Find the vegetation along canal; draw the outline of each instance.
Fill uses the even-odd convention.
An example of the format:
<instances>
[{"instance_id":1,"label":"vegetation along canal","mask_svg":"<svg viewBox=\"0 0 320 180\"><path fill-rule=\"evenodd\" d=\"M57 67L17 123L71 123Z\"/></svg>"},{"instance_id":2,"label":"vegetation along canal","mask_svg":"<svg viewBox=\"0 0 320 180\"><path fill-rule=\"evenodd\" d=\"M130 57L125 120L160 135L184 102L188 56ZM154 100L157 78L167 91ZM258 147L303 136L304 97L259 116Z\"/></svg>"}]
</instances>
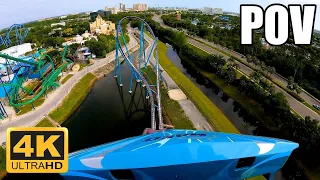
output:
<instances>
[{"instance_id":1,"label":"vegetation along canal","mask_svg":"<svg viewBox=\"0 0 320 180\"><path fill-rule=\"evenodd\" d=\"M217 106L234 125L242 134L266 136L264 131L267 131L266 128L260 126L256 126L257 120L252 116L243 108L236 102L222 91L219 87L212 83L210 83L197 72L182 61L181 60L176 52L173 47L167 44L168 48L167 55L168 57L182 73L186 75L201 91ZM284 167L275 175L275 180L300 179L306 179L302 177L300 171L293 166L292 167L292 162L288 161Z\"/></svg>"}]
</instances>

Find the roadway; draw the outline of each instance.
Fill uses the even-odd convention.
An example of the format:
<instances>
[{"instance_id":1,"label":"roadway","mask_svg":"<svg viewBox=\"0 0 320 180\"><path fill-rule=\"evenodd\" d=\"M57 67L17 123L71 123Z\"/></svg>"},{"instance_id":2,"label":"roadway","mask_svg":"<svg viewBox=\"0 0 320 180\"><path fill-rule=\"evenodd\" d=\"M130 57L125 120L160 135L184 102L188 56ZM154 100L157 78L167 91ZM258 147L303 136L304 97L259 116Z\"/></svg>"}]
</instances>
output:
<instances>
[{"instance_id":1,"label":"roadway","mask_svg":"<svg viewBox=\"0 0 320 180\"><path fill-rule=\"evenodd\" d=\"M0 125L0 143L5 142L6 140L6 130L11 127L28 127L33 126L59 105L68 94L70 91L81 78L85 76L88 72L92 72L97 69L115 60L115 51L111 51L105 58L98 60L92 65L82 69L81 71L75 73L66 83L59 87L53 92L49 93L48 97L44 103L40 107L36 107L36 110L30 112L23 115L14 117L10 121ZM130 42L128 44L128 48L129 50L138 45L137 41L133 37L131 33L129 33L130 38ZM132 31L127 31L130 32Z\"/></svg>"},{"instance_id":2,"label":"roadway","mask_svg":"<svg viewBox=\"0 0 320 180\"><path fill-rule=\"evenodd\" d=\"M309 116L314 119L320 121L320 115L315 112L297 100L277 85L273 83L275 87L276 92L280 92L284 94L289 104L293 110L301 116L304 117ZM222 53L207 45L206 44L211 43L198 37L197 40L207 43L205 44L204 44L197 41L191 38L187 38L189 44L193 45L209 53L223 56L227 61L230 57ZM240 71L248 76L254 71L253 69L241 63L236 61L239 65L240 67ZM304 92L299 95L303 96L305 101L310 104L318 104L316 100ZM236 55L234 56L240 58L245 61L246 61L246 59L241 57L243 56L220 46L219 47L219 49L223 50L223 51L233 55ZM162 20L160 16L155 15L153 18L154 21L159 22L161 26L165 28L169 28L171 27L165 25ZM275 74L271 77L275 79L280 83L284 83L286 87L287 81L283 78L281 77L276 74ZM218 46L213 43L209 45L216 47Z\"/></svg>"}]
</instances>

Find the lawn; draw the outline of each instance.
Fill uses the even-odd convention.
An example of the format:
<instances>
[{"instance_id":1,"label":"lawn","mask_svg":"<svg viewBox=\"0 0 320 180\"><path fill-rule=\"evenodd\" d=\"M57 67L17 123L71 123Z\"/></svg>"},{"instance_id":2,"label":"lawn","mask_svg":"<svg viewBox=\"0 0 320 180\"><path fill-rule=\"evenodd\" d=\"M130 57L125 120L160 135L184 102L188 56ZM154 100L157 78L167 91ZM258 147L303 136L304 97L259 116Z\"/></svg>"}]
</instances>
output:
<instances>
[{"instance_id":1,"label":"lawn","mask_svg":"<svg viewBox=\"0 0 320 180\"><path fill-rule=\"evenodd\" d=\"M17 114L17 115L21 115L31 111L33 110L32 104L35 106L33 107L37 107L43 104L45 100L45 98L43 94L42 96L41 96L36 100L32 103L19 107L16 107L20 110ZM23 101L25 101L29 100L27 99L25 100Z\"/></svg>"},{"instance_id":2,"label":"lawn","mask_svg":"<svg viewBox=\"0 0 320 180\"><path fill-rule=\"evenodd\" d=\"M54 120L61 124L72 114L85 98L89 92L94 83L97 79L93 74L89 73L88 73L74 86L68 95L58 107L49 114L50 117Z\"/></svg>"},{"instance_id":3,"label":"lawn","mask_svg":"<svg viewBox=\"0 0 320 180\"><path fill-rule=\"evenodd\" d=\"M54 127L50 121L49 119L45 118L44 118L34 127Z\"/></svg>"},{"instance_id":4,"label":"lawn","mask_svg":"<svg viewBox=\"0 0 320 180\"><path fill-rule=\"evenodd\" d=\"M163 112L163 118L168 117L175 129L195 129L195 128L190 119L188 118L178 102L171 99L169 97L167 93L168 91L162 84L160 89L161 93L161 100ZM148 66L146 71L145 73L149 74L152 70L150 66ZM155 77L156 77L154 73L151 76L151 81L154 82L156 81Z\"/></svg>"},{"instance_id":5,"label":"lawn","mask_svg":"<svg viewBox=\"0 0 320 180\"><path fill-rule=\"evenodd\" d=\"M235 127L217 107L203 94L201 90L192 83L174 64L170 61L166 55L167 50L167 46L159 40L158 48L159 54L159 60L161 65L164 69L183 91L193 102L204 116L205 116L209 124L217 131L225 132L230 133L240 133Z\"/></svg>"},{"instance_id":6,"label":"lawn","mask_svg":"<svg viewBox=\"0 0 320 180\"><path fill-rule=\"evenodd\" d=\"M69 80L73 75L74 74L68 74L61 82L61 84L63 84Z\"/></svg>"}]
</instances>

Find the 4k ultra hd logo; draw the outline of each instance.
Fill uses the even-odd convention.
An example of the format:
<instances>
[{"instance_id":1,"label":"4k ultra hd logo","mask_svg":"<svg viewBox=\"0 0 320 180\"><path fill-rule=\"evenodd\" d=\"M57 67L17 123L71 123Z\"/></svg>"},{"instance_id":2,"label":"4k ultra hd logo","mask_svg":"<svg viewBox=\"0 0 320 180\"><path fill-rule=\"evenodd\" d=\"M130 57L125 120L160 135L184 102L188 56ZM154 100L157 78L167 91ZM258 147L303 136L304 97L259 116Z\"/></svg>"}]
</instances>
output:
<instances>
[{"instance_id":1,"label":"4k ultra hd logo","mask_svg":"<svg viewBox=\"0 0 320 180\"><path fill-rule=\"evenodd\" d=\"M68 171L68 130L65 128L8 128L7 133L7 149L6 168L9 173L64 173Z\"/></svg>"}]
</instances>

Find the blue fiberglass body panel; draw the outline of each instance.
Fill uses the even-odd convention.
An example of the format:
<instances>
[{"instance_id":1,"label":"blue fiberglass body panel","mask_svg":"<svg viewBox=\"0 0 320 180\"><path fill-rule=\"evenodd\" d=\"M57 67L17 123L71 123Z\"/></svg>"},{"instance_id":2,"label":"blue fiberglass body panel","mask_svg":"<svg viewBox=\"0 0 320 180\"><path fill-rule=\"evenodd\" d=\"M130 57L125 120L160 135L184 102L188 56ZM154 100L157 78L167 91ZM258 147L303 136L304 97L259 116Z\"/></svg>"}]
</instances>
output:
<instances>
[{"instance_id":1,"label":"blue fiberglass body panel","mask_svg":"<svg viewBox=\"0 0 320 180\"><path fill-rule=\"evenodd\" d=\"M84 177L90 177L96 179L114 179L111 172L115 170L129 170L136 179L177 179L197 179L242 179L268 173L274 173L282 167L294 149L298 148L298 144L289 141L271 138L242 135L190 130L167 130L163 131L122 140L91 148L75 152L69 155L69 172L62 175L67 178ZM248 158L255 157L248 166L242 167L237 167L240 158Z\"/></svg>"}]
</instances>

